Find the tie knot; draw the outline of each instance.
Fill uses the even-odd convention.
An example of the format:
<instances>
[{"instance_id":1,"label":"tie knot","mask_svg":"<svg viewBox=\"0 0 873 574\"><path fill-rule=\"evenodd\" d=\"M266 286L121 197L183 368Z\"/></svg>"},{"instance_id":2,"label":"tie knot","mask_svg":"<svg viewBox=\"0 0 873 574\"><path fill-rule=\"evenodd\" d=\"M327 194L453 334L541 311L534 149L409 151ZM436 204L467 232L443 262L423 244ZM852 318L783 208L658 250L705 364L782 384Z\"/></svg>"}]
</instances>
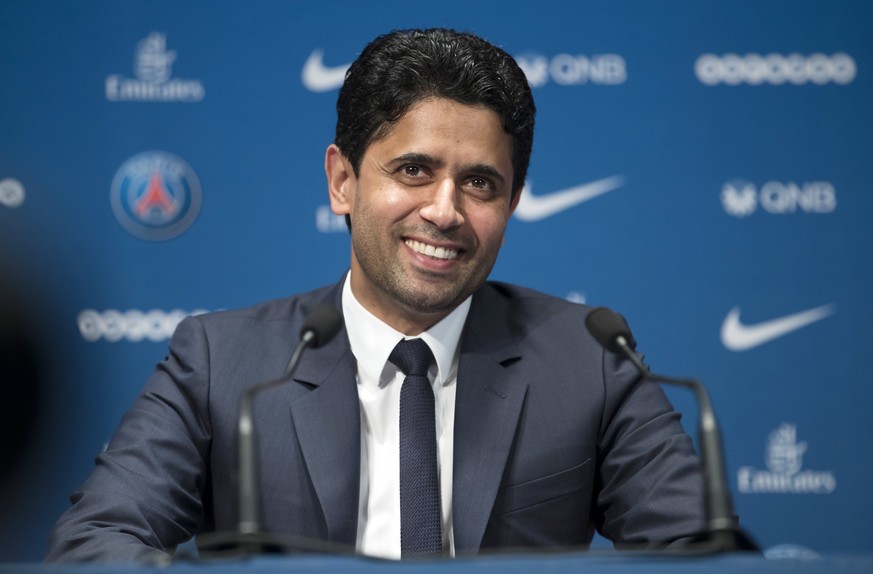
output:
<instances>
[{"instance_id":1,"label":"tie knot","mask_svg":"<svg viewBox=\"0 0 873 574\"><path fill-rule=\"evenodd\" d=\"M431 351L428 345L421 339L401 340L394 349L389 357L389 361L398 367L407 376L415 375L422 376L427 376L427 372L434 359Z\"/></svg>"}]
</instances>

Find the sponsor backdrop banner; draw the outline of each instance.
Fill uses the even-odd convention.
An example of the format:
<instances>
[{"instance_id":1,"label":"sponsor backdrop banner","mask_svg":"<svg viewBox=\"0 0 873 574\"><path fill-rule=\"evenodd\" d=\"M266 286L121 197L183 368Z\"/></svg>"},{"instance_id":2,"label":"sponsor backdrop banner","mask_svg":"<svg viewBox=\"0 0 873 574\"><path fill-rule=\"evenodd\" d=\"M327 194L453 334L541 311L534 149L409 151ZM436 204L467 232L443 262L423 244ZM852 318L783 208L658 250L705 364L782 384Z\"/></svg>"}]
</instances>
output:
<instances>
[{"instance_id":1,"label":"sponsor backdrop banner","mask_svg":"<svg viewBox=\"0 0 873 574\"><path fill-rule=\"evenodd\" d=\"M346 67L369 39L392 28L446 26L478 32L518 58L535 90L539 110L535 148L527 186L492 278L521 283L570 300L614 307L627 317L651 366L662 373L699 378L708 385L724 428L729 477L742 523L771 555L873 551L868 525L873 474L873 383L865 356L873 346L873 225L873 43L873 3L840 1L470 2L225 2L1 0L0 7L0 340L2 347L0 560L41 560L47 532L165 349L175 324L187 314L243 306L338 281L349 263L345 224L327 209L323 151L332 139L337 91ZM691 433L697 423L691 396L670 391Z\"/></svg>"}]
</instances>

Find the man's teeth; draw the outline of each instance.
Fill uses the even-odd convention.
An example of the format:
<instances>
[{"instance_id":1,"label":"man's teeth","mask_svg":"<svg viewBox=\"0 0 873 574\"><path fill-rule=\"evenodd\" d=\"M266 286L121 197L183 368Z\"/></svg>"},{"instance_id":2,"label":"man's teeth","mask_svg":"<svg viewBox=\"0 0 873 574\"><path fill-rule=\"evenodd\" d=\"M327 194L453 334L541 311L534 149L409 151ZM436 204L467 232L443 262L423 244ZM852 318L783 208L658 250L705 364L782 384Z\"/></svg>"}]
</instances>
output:
<instances>
[{"instance_id":1,"label":"man's teeth","mask_svg":"<svg viewBox=\"0 0 873 574\"><path fill-rule=\"evenodd\" d=\"M458 255L458 250L448 249L442 247L438 247L412 240L406 240L404 243L416 252L421 253L434 258L448 260L455 259Z\"/></svg>"}]
</instances>

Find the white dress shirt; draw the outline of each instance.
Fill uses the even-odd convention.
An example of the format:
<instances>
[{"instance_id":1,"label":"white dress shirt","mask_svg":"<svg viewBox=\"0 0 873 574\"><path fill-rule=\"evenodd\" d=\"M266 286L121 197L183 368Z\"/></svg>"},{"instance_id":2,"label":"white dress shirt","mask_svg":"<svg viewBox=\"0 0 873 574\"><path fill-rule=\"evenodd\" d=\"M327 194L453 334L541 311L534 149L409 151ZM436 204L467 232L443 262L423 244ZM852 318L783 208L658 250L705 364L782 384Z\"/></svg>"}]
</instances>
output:
<instances>
[{"instance_id":1,"label":"white dress shirt","mask_svg":"<svg viewBox=\"0 0 873 574\"><path fill-rule=\"evenodd\" d=\"M399 400L404 374L387 359L397 343L407 337L384 323L364 308L353 296L348 275L342 293L343 313L352 351L357 360L357 386L361 410L361 475L359 517L356 546L359 553L374 556L399 559L401 555L399 475ZM440 481L443 548L454 554L452 523L452 479L454 414L460 339L471 301L470 297L438 323L419 336L430 348L436 361L428 373L435 393L439 477Z\"/></svg>"}]
</instances>

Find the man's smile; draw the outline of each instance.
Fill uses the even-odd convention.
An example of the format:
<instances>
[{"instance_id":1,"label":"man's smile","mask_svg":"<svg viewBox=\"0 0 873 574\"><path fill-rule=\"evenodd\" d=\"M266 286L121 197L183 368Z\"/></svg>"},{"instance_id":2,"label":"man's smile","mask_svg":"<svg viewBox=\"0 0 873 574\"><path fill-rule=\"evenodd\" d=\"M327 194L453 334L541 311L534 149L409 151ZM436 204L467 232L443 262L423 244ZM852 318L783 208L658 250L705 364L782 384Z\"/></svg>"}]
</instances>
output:
<instances>
[{"instance_id":1,"label":"man's smile","mask_svg":"<svg viewBox=\"0 0 873 574\"><path fill-rule=\"evenodd\" d=\"M418 253L426 255L435 259L446 260L452 260L458 257L458 250L444 247L438 247L433 245L410 239L405 239L404 243L414 251Z\"/></svg>"}]
</instances>

